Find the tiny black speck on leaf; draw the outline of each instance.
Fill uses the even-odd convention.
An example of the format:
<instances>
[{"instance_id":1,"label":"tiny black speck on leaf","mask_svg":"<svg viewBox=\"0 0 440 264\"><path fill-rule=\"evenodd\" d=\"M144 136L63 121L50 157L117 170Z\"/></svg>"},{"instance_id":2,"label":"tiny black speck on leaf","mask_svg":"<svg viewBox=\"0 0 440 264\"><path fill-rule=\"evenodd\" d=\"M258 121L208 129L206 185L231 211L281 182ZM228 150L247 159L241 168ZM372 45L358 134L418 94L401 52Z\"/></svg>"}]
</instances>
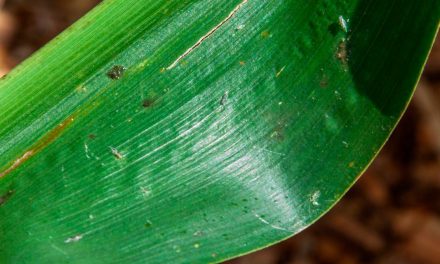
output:
<instances>
[{"instance_id":1,"label":"tiny black speck on leaf","mask_svg":"<svg viewBox=\"0 0 440 264\"><path fill-rule=\"evenodd\" d=\"M228 98L228 92L225 92L221 98L220 100L220 104L221 106L225 106L227 102Z\"/></svg>"},{"instance_id":2,"label":"tiny black speck on leaf","mask_svg":"<svg viewBox=\"0 0 440 264\"><path fill-rule=\"evenodd\" d=\"M9 190L9 191L2 195L0 195L0 207L8 201L15 192L13 190Z\"/></svg>"},{"instance_id":3,"label":"tiny black speck on leaf","mask_svg":"<svg viewBox=\"0 0 440 264\"><path fill-rule=\"evenodd\" d=\"M145 108L150 108L152 105L153 107L154 101L149 99L145 99L144 101L143 99L142 106Z\"/></svg>"},{"instance_id":4,"label":"tiny black speck on leaf","mask_svg":"<svg viewBox=\"0 0 440 264\"><path fill-rule=\"evenodd\" d=\"M112 79L115 80L119 80L123 75L126 70L127 69L123 66L119 65L115 65L107 72L107 76Z\"/></svg>"}]
</instances>

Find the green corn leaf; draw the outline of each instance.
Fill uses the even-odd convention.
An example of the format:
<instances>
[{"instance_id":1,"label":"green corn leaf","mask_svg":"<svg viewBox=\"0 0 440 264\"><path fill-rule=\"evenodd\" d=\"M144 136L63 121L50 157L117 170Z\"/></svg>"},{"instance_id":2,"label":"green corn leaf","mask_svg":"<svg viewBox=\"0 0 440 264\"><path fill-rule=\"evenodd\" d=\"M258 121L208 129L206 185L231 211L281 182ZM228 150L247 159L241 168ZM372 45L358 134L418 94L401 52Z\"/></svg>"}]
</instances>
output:
<instances>
[{"instance_id":1,"label":"green corn leaf","mask_svg":"<svg viewBox=\"0 0 440 264\"><path fill-rule=\"evenodd\" d=\"M373 159L392 131L409 101L439 25L440 4L438 0L413 1L393 0L153 0L107 0L0 81L0 263L201 263L218 262L262 248L292 236L313 223L336 203Z\"/></svg>"}]
</instances>

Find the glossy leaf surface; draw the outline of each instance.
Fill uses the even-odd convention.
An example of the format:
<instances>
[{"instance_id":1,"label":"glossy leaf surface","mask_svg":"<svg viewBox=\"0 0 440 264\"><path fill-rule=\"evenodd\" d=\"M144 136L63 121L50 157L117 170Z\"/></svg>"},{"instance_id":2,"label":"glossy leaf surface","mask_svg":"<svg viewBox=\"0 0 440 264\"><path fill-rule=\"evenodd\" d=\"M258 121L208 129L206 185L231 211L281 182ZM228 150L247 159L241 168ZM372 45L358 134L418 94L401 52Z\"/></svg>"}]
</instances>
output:
<instances>
[{"instance_id":1,"label":"glossy leaf surface","mask_svg":"<svg viewBox=\"0 0 440 264\"><path fill-rule=\"evenodd\" d=\"M253 0L168 1L164 0L107 0L0 82L0 263L196 263L217 262L267 246L297 233L318 219L345 193L383 145L408 103L439 25L440 2L436 0L417 1L383 0L285 0L275 1Z\"/></svg>"}]
</instances>

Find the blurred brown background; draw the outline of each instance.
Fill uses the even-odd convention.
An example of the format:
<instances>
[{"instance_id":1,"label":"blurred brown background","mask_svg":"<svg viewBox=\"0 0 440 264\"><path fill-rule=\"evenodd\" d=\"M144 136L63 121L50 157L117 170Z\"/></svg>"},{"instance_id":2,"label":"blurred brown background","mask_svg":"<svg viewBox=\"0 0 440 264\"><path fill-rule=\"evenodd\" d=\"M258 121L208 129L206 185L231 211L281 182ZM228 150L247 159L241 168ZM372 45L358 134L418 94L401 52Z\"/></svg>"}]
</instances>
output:
<instances>
[{"instance_id":1,"label":"blurred brown background","mask_svg":"<svg viewBox=\"0 0 440 264\"><path fill-rule=\"evenodd\" d=\"M440 263L440 38L430 57L417 91L408 111L389 142L367 172L342 200L339 204L313 226L300 234L280 244L250 255L228 262L234 264L261 264L354 263ZM0 0L0 77L55 36L96 4L99 0Z\"/></svg>"}]
</instances>

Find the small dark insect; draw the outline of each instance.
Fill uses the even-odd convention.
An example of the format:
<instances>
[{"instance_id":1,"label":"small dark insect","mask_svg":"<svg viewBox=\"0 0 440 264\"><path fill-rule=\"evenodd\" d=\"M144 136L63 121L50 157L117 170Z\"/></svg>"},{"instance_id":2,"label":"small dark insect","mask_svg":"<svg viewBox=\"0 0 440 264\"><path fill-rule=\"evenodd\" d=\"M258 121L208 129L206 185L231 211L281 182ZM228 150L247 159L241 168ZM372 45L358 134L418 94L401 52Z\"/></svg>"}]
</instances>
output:
<instances>
[{"instance_id":1,"label":"small dark insect","mask_svg":"<svg viewBox=\"0 0 440 264\"><path fill-rule=\"evenodd\" d=\"M148 108L152 106L153 106L154 102L154 101L149 99L145 99L144 101L143 99L142 105L144 108Z\"/></svg>"},{"instance_id":2,"label":"small dark insect","mask_svg":"<svg viewBox=\"0 0 440 264\"><path fill-rule=\"evenodd\" d=\"M115 80L119 80L123 75L126 70L127 69L123 66L119 65L115 65L107 72L107 76L112 79Z\"/></svg>"},{"instance_id":3,"label":"small dark insect","mask_svg":"<svg viewBox=\"0 0 440 264\"><path fill-rule=\"evenodd\" d=\"M225 92L221 98L220 100L220 104L221 106L225 106L227 102L229 94L228 92Z\"/></svg>"},{"instance_id":4,"label":"small dark insect","mask_svg":"<svg viewBox=\"0 0 440 264\"><path fill-rule=\"evenodd\" d=\"M119 160L124 158L124 155L115 148L111 147L110 148L112 153L115 158Z\"/></svg>"},{"instance_id":5,"label":"small dark insect","mask_svg":"<svg viewBox=\"0 0 440 264\"><path fill-rule=\"evenodd\" d=\"M96 139L96 135L94 134L90 134L89 133L88 138L92 140Z\"/></svg>"}]
</instances>

